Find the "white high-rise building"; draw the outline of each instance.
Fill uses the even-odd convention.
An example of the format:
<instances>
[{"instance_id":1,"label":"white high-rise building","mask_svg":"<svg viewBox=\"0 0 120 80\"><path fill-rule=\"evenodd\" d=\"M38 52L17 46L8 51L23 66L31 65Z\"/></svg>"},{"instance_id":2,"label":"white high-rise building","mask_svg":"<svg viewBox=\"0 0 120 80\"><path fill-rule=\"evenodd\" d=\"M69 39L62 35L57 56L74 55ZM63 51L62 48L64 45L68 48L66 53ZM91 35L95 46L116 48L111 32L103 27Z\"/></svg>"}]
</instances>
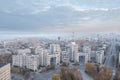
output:
<instances>
[{"instance_id":1,"label":"white high-rise building","mask_svg":"<svg viewBox=\"0 0 120 80\"><path fill-rule=\"evenodd\" d=\"M52 64L56 65L60 64L60 53L56 53L54 54L48 54L47 57L47 65L51 65Z\"/></svg>"},{"instance_id":2,"label":"white high-rise building","mask_svg":"<svg viewBox=\"0 0 120 80\"><path fill-rule=\"evenodd\" d=\"M104 58L104 50L99 50L101 51L96 51L96 59L97 63L102 64L103 64Z\"/></svg>"},{"instance_id":3,"label":"white high-rise building","mask_svg":"<svg viewBox=\"0 0 120 80\"><path fill-rule=\"evenodd\" d=\"M48 54L45 55L46 59L44 60L46 60L46 64L49 65L54 64L55 65L60 64L60 57L61 49L59 44L50 44L50 48L48 53L48 51L44 51Z\"/></svg>"},{"instance_id":4,"label":"white high-rise building","mask_svg":"<svg viewBox=\"0 0 120 80\"><path fill-rule=\"evenodd\" d=\"M85 53L88 59L86 60L90 61L91 58L90 54L91 56L91 47L89 46L84 46L83 49L83 53Z\"/></svg>"},{"instance_id":5,"label":"white high-rise building","mask_svg":"<svg viewBox=\"0 0 120 80\"><path fill-rule=\"evenodd\" d=\"M68 52L66 51L62 51L61 56L61 61L64 62L69 63L69 59L70 61L69 57L70 57Z\"/></svg>"},{"instance_id":6,"label":"white high-rise building","mask_svg":"<svg viewBox=\"0 0 120 80\"><path fill-rule=\"evenodd\" d=\"M40 57L40 64L41 66L45 66L53 64L55 65L60 64L60 57L61 49L59 44L50 44L50 49L49 50L45 49L42 47L37 47L35 51L35 53L39 55Z\"/></svg>"},{"instance_id":7,"label":"white high-rise building","mask_svg":"<svg viewBox=\"0 0 120 80\"><path fill-rule=\"evenodd\" d=\"M50 44L50 52L54 54L56 52L61 52L61 49L59 44Z\"/></svg>"},{"instance_id":8,"label":"white high-rise building","mask_svg":"<svg viewBox=\"0 0 120 80\"><path fill-rule=\"evenodd\" d=\"M25 61L26 61L23 55L12 55L12 63L14 66L18 66L22 67L26 65Z\"/></svg>"},{"instance_id":9,"label":"white high-rise building","mask_svg":"<svg viewBox=\"0 0 120 80\"><path fill-rule=\"evenodd\" d=\"M47 60L48 50L43 48L44 47L38 46L35 50L35 54L39 55L40 61L40 65L42 66L46 66L47 64Z\"/></svg>"},{"instance_id":10,"label":"white high-rise building","mask_svg":"<svg viewBox=\"0 0 120 80\"><path fill-rule=\"evenodd\" d=\"M39 59L39 55L27 55L26 58L26 68L36 71L34 70L37 70L39 65L40 65Z\"/></svg>"},{"instance_id":11,"label":"white high-rise building","mask_svg":"<svg viewBox=\"0 0 120 80\"><path fill-rule=\"evenodd\" d=\"M71 42L70 47L70 60L73 61L75 60L76 56L75 56L78 52L78 44L74 43L76 42Z\"/></svg>"},{"instance_id":12,"label":"white high-rise building","mask_svg":"<svg viewBox=\"0 0 120 80\"><path fill-rule=\"evenodd\" d=\"M39 58L40 60L39 55L31 55L25 54L27 55L13 55L12 58L12 64L13 66L17 66L24 67L25 69L25 67L29 69L34 70L34 71L37 70L37 69L40 64L40 62Z\"/></svg>"}]
</instances>

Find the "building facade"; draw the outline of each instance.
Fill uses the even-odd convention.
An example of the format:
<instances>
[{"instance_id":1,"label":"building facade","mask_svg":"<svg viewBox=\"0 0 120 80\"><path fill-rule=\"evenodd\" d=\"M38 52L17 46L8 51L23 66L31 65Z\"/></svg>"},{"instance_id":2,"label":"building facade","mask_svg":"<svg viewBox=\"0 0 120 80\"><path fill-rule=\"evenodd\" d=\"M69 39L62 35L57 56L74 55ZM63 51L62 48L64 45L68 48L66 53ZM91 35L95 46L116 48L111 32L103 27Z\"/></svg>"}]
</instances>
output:
<instances>
[{"instance_id":1,"label":"building facade","mask_svg":"<svg viewBox=\"0 0 120 80\"><path fill-rule=\"evenodd\" d=\"M0 80L11 80L11 76L10 67L11 69L10 64L5 64L7 65L3 64L0 64Z\"/></svg>"},{"instance_id":2,"label":"building facade","mask_svg":"<svg viewBox=\"0 0 120 80\"><path fill-rule=\"evenodd\" d=\"M29 55L25 54L27 55L13 55L12 58L12 65L15 66L20 66L21 67L30 69L36 71L34 70L38 70L37 69L40 64L40 59L39 55Z\"/></svg>"},{"instance_id":3,"label":"building facade","mask_svg":"<svg viewBox=\"0 0 120 80\"><path fill-rule=\"evenodd\" d=\"M70 58L68 57L70 57L68 52L66 51L62 51L61 56L61 61L67 63L69 63Z\"/></svg>"},{"instance_id":4,"label":"building facade","mask_svg":"<svg viewBox=\"0 0 120 80\"><path fill-rule=\"evenodd\" d=\"M78 52L78 44L74 43L76 42L71 42L70 47L70 61L74 61L73 62L75 61L76 55Z\"/></svg>"}]
</instances>

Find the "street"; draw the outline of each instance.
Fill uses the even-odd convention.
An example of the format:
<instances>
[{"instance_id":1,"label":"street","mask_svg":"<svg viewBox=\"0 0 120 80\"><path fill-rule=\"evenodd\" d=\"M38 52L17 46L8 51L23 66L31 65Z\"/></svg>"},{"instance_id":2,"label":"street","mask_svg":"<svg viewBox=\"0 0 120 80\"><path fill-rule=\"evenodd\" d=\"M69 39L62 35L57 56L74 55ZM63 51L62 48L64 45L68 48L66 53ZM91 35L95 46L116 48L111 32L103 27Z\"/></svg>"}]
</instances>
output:
<instances>
[{"instance_id":1,"label":"street","mask_svg":"<svg viewBox=\"0 0 120 80\"><path fill-rule=\"evenodd\" d=\"M116 46L115 48L116 44L115 39L111 40L111 45L106 55L105 54L106 60L104 64L106 66L112 69L113 70L113 74L111 80L113 80L114 74L115 74L116 66Z\"/></svg>"}]
</instances>

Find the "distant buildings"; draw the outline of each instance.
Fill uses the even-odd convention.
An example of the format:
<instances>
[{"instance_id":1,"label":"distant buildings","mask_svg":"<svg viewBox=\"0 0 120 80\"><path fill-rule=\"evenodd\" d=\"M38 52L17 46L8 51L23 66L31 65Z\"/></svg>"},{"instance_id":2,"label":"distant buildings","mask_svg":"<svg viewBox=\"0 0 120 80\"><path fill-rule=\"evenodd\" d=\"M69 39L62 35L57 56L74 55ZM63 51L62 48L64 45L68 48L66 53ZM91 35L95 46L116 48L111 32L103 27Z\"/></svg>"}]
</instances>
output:
<instances>
[{"instance_id":1,"label":"distant buildings","mask_svg":"<svg viewBox=\"0 0 120 80\"><path fill-rule=\"evenodd\" d=\"M31 50L28 48L24 49L19 49L17 50L17 54L25 54L23 53L27 54L25 53L31 53Z\"/></svg>"},{"instance_id":2,"label":"distant buildings","mask_svg":"<svg viewBox=\"0 0 120 80\"><path fill-rule=\"evenodd\" d=\"M12 56L13 66L18 66L23 67L36 71L39 65L40 66L57 65L61 64L60 63L60 62L64 62L69 63L70 61L73 62L79 62L80 64L84 64L90 62L95 62L101 64L103 63L104 59L104 50L106 49L106 45L105 44L100 44L100 47L98 46L99 44L98 42L92 42L96 44L89 43L91 42L89 41L84 44L85 43L79 44L78 44L74 41L69 41L65 43L63 44L65 45L60 45L60 43L55 43L55 42L47 44L44 45L44 44L37 46L34 47L33 50L29 48L19 49L17 49L17 54ZM101 45L103 46L102 48Z\"/></svg>"},{"instance_id":3,"label":"distant buildings","mask_svg":"<svg viewBox=\"0 0 120 80\"><path fill-rule=\"evenodd\" d=\"M0 80L11 80L11 75L10 68L10 64L0 64Z\"/></svg>"},{"instance_id":4,"label":"distant buildings","mask_svg":"<svg viewBox=\"0 0 120 80\"><path fill-rule=\"evenodd\" d=\"M61 53L60 46L57 44L50 44L50 49L48 49L48 50L40 46L36 47L35 52L35 54L29 53L32 52L28 50L30 49L20 50L19 50L17 55L13 55L12 58L12 65L14 66L18 66L30 69L36 71L37 70L39 65L41 66L45 66L53 64L55 65L60 64L60 51Z\"/></svg>"}]
</instances>

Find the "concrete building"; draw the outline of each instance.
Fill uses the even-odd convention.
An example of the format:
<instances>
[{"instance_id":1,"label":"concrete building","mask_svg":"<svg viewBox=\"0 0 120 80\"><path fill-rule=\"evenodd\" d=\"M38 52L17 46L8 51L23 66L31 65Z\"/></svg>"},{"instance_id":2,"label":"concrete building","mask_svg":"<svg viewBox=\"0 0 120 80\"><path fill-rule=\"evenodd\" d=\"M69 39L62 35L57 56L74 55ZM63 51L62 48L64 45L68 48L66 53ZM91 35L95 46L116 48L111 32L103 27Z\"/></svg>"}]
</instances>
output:
<instances>
[{"instance_id":1,"label":"concrete building","mask_svg":"<svg viewBox=\"0 0 120 80\"><path fill-rule=\"evenodd\" d=\"M91 55L91 60L89 60L93 63L97 62L96 61L96 51L91 51L90 57Z\"/></svg>"},{"instance_id":2,"label":"concrete building","mask_svg":"<svg viewBox=\"0 0 120 80\"><path fill-rule=\"evenodd\" d=\"M39 55L40 61L40 65L42 66L46 66L47 64L47 59L49 52L48 54L48 50L40 46L38 46L35 50L35 54Z\"/></svg>"},{"instance_id":3,"label":"concrete building","mask_svg":"<svg viewBox=\"0 0 120 80\"><path fill-rule=\"evenodd\" d=\"M78 52L78 44L77 44L74 42L72 42L70 46L71 51L70 52L70 59L71 61L83 63L83 64L88 62L89 61L90 61L91 47L89 46L83 46L82 51ZM80 46L80 48L81 48L81 47Z\"/></svg>"},{"instance_id":4,"label":"concrete building","mask_svg":"<svg viewBox=\"0 0 120 80\"><path fill-rule=\"evenodd\" d=\"M44 52L46 53L44 57L47 57L43 59L47 60L46 61L46 65L51 65L52 64L56 65L60 64L60 57L61 49L59 44L50 44L50 49L47 51Z\"/></svg>"},{"instance_id":5,"label":"concrete building","mask_svg":"<svg viewBox=\"0 0 120 80\"><path fill-rule=\"evenodd\" d=\"M76 56L75 56L78 52L78 44L74 43L76 42L71 42L70 47L70 60L73 61L75 60Z\"/></svg>"},{"instance_id":6,"label":"concrete building","mask_svg":"<svg viewBox=\"0 0 120 80\"><path fill-rule=\"evenodd\" d=\"M61 49L59 44L50 44L50 53L61 52Z\"/></svg>"},{"instance_id":7,"label":"concrete building","mask_svg":"<svg viewBox=\"0 0 120 80\"><path fill-rule=\"evenodd\" d=\"M83 52L86 53L87 58L88 56L88 60L89 62L91 58L90 53L91 55L91 47L87 45L88 46L84 46L83 48Z\"/></svg>"},{"instance_id":8,"label":"concrete building","mask_svg":"<svg viewBox=\"0 0 120 80\"><path fill-rule=\"evenodd\" d=\"M14 66L18 66L22 67L26 65L26 64L25 61L26 63L25 56L21 55L12 55L12 65Z\"/></svg>"},{"instance_id":9,"label":"concrete building","mask_svg":"<svg viewBox=\"0 0 120 80\"><path fill-rule=\"evenodd\" d=\"M75 57L76 55L75 60L75 62L81 62L79 63L83 64L87 63L89 59L87 58L89 58L88 53L81 52L77 53L76 53Z\"/></svg>"},{"instance_id":10,"label":"concrete building","mask_svg":"<svg viewBox=\"0 0 120 80\"><path fill-rule=\"evenodd\" d=\"M59 65L60 63L60 54L61 53L57 52L53 54L50 54L52 53L47 54L47 65L52 65L50 64Z\"/></svg>"},{"instance_id":11,"label":"concrete building","mask_svg":"<svg viewBox=\"0 0 120 80\"><path fill-rule=\"evenodd\" d=\"M26 68L36 71L37 70L39 65L40 65L40 63L39 58L40 60L39 55L29 55L27 56L26 57Z\"/></svg>"},{"instance_id":12,"label":"concrete building","mask_svg":"<svg viewBox=\"0 0 120 80\"><path fill-rule=\"evenodd\" d=\"M17 50L17 54L22 54L31 53L31 51L28 47L27 49L19 49Z\"/></svg>"},{"instance_id":13,"label":"concrete building","mask_svg":"<svg viewBox=\"0 0 120 80\"><path fill-rule=\"evenodd\" d=\"M25 67L29 69L34 70L34 71L37 70L37 69L40 64L40 59L39 55L31 55L27 54L25 55L13 55L12 58L12 65L15 66L19 66L25 68Z\"/></svg>"},{"instance_id":14,"label":"concrete building","mask_svg":"<svg viewBox=\"0 0 120 80\"><path fill-rule=\"evenodd\" d=\"M104 50L99 50L101 51L96 51L96 62L100 64L103 64L104 58Z\"/></svg>"},{"instance_id":15,"label":"concrete building","mask_svg":"<svg viewBox=\"0 0 120 80\"><path fill-rule=\"evenodd\" d=\"M11 76L10 67L11 69L10 64L0 64L0 80L11 80Z\"/></svg>"},{"instance_id":16,"label":"concrete building","mask_svg":"<svg viewBox=\"0 0 120 80\"><path fill-rule=\"evenodd\" d=\"M61 56L61 61L64 62L69 63L70 58L68 57L70 57L68 52L66 51L62 51Z\"/></svg>"}]
</instances>

